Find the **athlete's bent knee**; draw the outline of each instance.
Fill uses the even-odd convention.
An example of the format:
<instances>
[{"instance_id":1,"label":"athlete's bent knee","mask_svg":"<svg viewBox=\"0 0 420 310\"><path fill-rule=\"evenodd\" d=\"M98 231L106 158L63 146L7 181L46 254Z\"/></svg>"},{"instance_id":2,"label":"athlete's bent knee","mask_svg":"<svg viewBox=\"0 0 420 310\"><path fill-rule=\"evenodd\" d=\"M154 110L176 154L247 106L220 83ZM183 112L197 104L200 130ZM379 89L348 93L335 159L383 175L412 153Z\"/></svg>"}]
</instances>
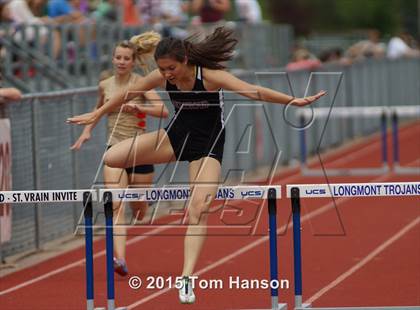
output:
<instances>
[{"instance_id":1,"label":"athlete's bent knee","mask_svg":"<svg viewBox=\"0 0 420 310\"><path fill-rule=\"evenodd\" d=\"M110 167L115 168L125 168L123 164L124 163L119 160L118 152L112 148L111 148L105 153L104 158L104 164Z\"/></svg>"}]
</instances>

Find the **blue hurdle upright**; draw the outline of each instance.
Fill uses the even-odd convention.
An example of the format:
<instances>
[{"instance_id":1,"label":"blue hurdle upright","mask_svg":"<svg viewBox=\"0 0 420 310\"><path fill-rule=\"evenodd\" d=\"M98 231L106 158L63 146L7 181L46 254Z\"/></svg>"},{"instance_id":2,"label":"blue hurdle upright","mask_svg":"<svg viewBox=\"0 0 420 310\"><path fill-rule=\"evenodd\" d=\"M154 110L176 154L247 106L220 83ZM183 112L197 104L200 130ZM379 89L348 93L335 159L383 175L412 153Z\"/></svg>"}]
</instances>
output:
<instances>
[{"instance_id":1,"label":"blue hurdle upright","mask_svg":"<svg viewBox=\"0 0 420 310\"><path fill-rule=\"evenodd\" d=\"M271 283L274 281L278 281L278 263L277 240L277 208L276 201L277 197L276 193L276 189L270 188L268 191L268 203L269 225L269 232L270 254L270 277ZM272 310L287 310L287 304L281 303L279 305L278 288L271 288Z\"/></svg>"},{"instance_id":2,"label":"blue hurdle upright","mask_svg":"<svg viewBox=\"0 0 420 310\"><path fill-rule=\"evenodd\" d=\"M85 243L86 265L86 284L87 310L105 310L105 308L94 308L94 282L93 259L93 219L92 196L92 192L84 192L83 197L84 214L85 224ZM115 292L114 279L113 256L113 219L112 196L112 192L105 192L103 195L106 229L106 261L107 283L107 310L127 310L123 307L115 308Z\"/></svg>"},{"instance_id":3,"label":"blue hurdle upright","mask_svg":"<svg viewBox=\"0 0 420 310\"><path fill-rule=\"evenodd\" d=\"M293 216L293 236L294 258L294 273L295 295L295 310L306 310L310 309L317 310L420 310L420 306L363 307L313 307L309 304L302 304L302 266L301 243L301 209L300 198L353 197L358 197L395 196L420 196L420 182L392 182L388 183L365 183L321 184L305 184L287 185L287 197L291 199L291 205ZM358 188L365 191L358 196L352 196L351 190L345 191L344 188ZM392 186L393 190L392 192L389 190ZM396 193L397 187L400 192Z\"/></svg>"}]
</instances>

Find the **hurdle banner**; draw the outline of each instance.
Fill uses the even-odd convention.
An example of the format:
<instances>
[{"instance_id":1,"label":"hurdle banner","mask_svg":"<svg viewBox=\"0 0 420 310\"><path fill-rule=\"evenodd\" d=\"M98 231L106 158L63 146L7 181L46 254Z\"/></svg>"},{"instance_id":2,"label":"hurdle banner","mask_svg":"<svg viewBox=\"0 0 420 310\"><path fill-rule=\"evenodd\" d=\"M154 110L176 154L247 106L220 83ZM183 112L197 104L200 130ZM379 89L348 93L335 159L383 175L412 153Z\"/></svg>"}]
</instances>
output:
<instances>
[{"instance_id":1,"label":"hurdle banner","mask_svg":"<svg viewBox=\"0 0 420 310\"><path fill-rule=\"evenodd\" d=\"M107 310L125 310L126 307L115 308L114 270L113 265L113 213L112 208L113 196L119 201L176 201L189 199L192 193L190 186L179 186L178 187L144 188L112 189L60 190L7 191L0 191L0 203L7 203L14 205L34 203L40 206L47 206L51 203L76 202L82 202L84 215L86 268L86 310L100 310L105 308L95 308L94 303L93 244L93 202L103 202L105 215L106 229ZM281 198L281 186L242 186L222 186L217 189L215 200L236 200L259 199L268 200L270 253L270 275L271 281L278 281L277 231L276 214L276 200ZM272 310L287 310L287 304L278 303L278 289L271 289ZM208 185L198 184L197 186L210 186Z\"/></svg>"},{"instance_id":2,"label":"hurdle banner","mask_svg":"<svg viewBox=\"0 0 420 310\"><path fill-rule=\"evenodd\" d=\"M388 182L384 183L358 183L314 184L286 185L287 198L292 198L292 188L298 188L300 193L299 194L301 198L312 198L345 197L366 197L389 196L415 196L420 195L420 182Z\"/></svg>"},{"instance_id":3,"label":"hurdle banner","mask_svg":"<svg viewBox=\"0 0 420 310\"><path fill-rule=\"evenodd\" d=\"M189 199L191 195L191 186L179 186L175 187L169 186L170 187L154 188L138 188L116 189L99 189L99 197L102 197L104 192L111 192L114 200L125 201L183 201ZM281 186L221 186L217 191L215 200L233 200L256 199L268 199L268 192L271 187L276 190L276 192L281 193ZM201 187L199 186L205 187L212 186L214 185L208 185L198 184L194 186Z\"/></svg>"},{"instance_id":4,"label":"hurdle banner","mask_svg":"<svg viewBox=\"0 0 420 310\"><path fill-rule=\"evenodd\" d=\"M113 200L124 201L180 201L189 199L191 192L190 186L151 188L90 189L70 190L43 190L21 191L0 191L0 203L20 204L31 203L42 203L83 202L83 194L86 192L92 193L92 202L101 202L104 192L111 192L113 196ZM268 195L268 188L274 188L279 194L281 191L281 186L223 186L218 189L215 200L233 200L256 199L267 199ZM210 186L199 184L195 186Z\"/></svg>"},{"instance_id":5,"label":"hurdle banner","mask_svg":"<svg viewBox=\"0 0 420 310\"><path fill-rule=\"evenodd\" d=\"M420 310L420 306L371 307L339 307L319 308L311 307L311 304L302 304L302 297L303 292L302 277L301 235L301 228L300 215L301 207L300 198L307 198L343 197L364 198L368 197L389 196L396 197L405 196L420 196L420 182L388 182L386 183L352 183L330 184L292 184L286 186L286 197L290 198L292 211L293 221L294 274L295 310L303 310L307 309L322 310L406 310L416 309Z\"/></svg>"},{"instance_id":6,"label":"hurdle banner","mask_svg":"<svg viewBox=\"0 0 420 310\"><path fill-rule=\"evenodd\" d=\"M30 191L0 191L0 203L18 204L35 203L52 203L75 202L83 202L85 192L90 192L92 195L92 201L98 201L96 190L34 190Z\"/></svg>"},{"instance_id":7,"label":"hurdle banner","mask_svg":"<svg viewBox=\"0 0 420 310\"><path fill-rule=\"evenodd\" d=\"M112 247L112 206L113 196L119 200L138 201L154 201L158 200L173 201L185 200L190 198L191 194L191 190L189 186L181 187L148 188L132 189L101 189L99 197L103 196L107 227L106 237L107 259L108 309L114 309L114 284L112 260L112 254L107 254L113 252ZM216 200L228 200L263 199L268 201L269 229L269 238L270 254L269 258L270 270L270 281L278 281L278 263L277 240L277 207L276 200L281 198L281 186L227 186L219 188L216 194ZM271 298L271 310L287 310L287 304L279 302L278 288L273 288L270 290ZM210 185L200 185L204 187Z\"/></svg>"},{"instance_id":8,"label":"hurdle banner","mask_svg":"<svg viewBox=\"0 0 420 310\"><path fill-rule=\"evenodd\" d=\"M375 118L380 117L381 123L381 141L382 165L379 167L355 168L329 168L325 169L309 168L307 164L307 151L305 130L300 130L299 134L300 154L300 166L302 175L309 176L322 176L326 174L330 176L359 176L380 175L392 171L396 174L404 175L409 174L420 174L420 168L410 167L400 167L399 161L398 124L398 117L407 117L420 116L420 106L388 106L352 107L306 108L296 110L296 117L300 120L301 128L306 128L306 119L325 118L325 119L338 118L343 119L351 117ZM391 168L388 162L387 145L387 119L391 117L392 126L393 158L394 163Z\"/></svg>"}]
</instances>

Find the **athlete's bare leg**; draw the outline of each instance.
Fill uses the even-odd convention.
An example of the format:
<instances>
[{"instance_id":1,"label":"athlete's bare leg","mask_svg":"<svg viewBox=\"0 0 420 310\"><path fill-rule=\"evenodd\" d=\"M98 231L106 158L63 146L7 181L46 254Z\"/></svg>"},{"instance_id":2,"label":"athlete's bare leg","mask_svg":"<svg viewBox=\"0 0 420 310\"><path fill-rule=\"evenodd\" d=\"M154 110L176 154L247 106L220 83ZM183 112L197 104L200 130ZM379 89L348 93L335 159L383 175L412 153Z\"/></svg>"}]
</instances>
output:
<instances>
[{"instance_id":1,"label":"athlete's bare leg","mask_svg":"<svg viewBox=\"0 0 420 310\"><path fill-rule=\"evenodd\" d=\"M104 159L105 164L111 167L122 168L132 167L137 165L148 164L167 163L175 160L175 155L165 130L161 129L160 130L142 134L133 138L127 139L111 147L106 153Z\"/></svg>"},{"instance_id":2,"label":"athlete's bare leg","mask_svg":"<svg viewBox=\"0 0 420 310\"><path fill-rule=\"evenodd\" d=\"M192 193L188 205L188 222L189 224L184 242L184 263L182 275L187 276L193 275L192 274L206 237L207 227L207 220L208 216L207 212L211 204L214 199L218 189L221 172L221 165L215 158L206 157L205 158L191 162L189 167L190 177L190 181L192 188Z\"/></svg>"},{"instance_id":3,"label":"athlete's bare leg","mask_svg":"<svg viewBox=\"0 0 420 310\"><path fill-rule=\"evenodd\" d=\"M123 202L114 200L113 204L114 240L114 250L116 258L125 260L126 232L126 221ZM112 168L104 165L104 179L106 188L126 188L128 184L128 177L126 172L124 169L116 168Z\"/></svg>"},{"instance_id":4,"label":"athlete's bare leg","mask_svg":"<svg viewBox=\"0 0 420 310\"><path fill-rule=\"evenodd\" d=\"M128 175L128 180L130 188L131 187L137 187L141 188L150 187L153 182L154 173L153 172L151 173L144 174L140 173L133 173ZM134 218L139 221L143 219L147 211L148 207L148 203L144 201L135 201L130 203L131 210L132 208Z\"/></svg>"}]
</instances>

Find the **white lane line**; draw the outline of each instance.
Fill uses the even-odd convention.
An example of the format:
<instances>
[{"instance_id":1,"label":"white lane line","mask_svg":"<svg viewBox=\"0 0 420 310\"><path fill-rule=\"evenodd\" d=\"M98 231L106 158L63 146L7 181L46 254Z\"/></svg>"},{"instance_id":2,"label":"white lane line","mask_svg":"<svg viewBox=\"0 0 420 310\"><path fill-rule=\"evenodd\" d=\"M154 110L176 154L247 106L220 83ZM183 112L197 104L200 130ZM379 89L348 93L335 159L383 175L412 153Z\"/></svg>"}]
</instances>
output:
<instances>
[{"instance_id":1,"label":"white lane line","mask_svg":"<svg viewBox=\"0 0 420 310\"><path fill-rule=\"evenodd\" d=\"M29 285L33 284L70 269L78 266L85 263L85 259L81 259L75 262L56 269L49 272L41 276L26 281L2 291L0 291L0 296L10 293L25 287ZM163 231L173 228L172 224L176 224L179 223L179 219L164 226L158 227L152 230L146 235L139 236L134 238L127 241L127 246L133 244L151 237ZM296 173L289 177L282 181L292 182L300 177L300 172L296 170ZM94 259L102 256L106 254L105 250L102 251L94 255ZM220 207L220 205L213 207L216 208Z\"/></svg>"},{"instance_id":2,"label":"white lane line","mask_svg":"<svg viewBox=\"0 0 420 310\"><path fill-rule=\"evenodd\" d=\"M305 303L312 303L319 298L342 282L368 263L379 254L395 242L420 223L420 217L418 217L404 227L394 235L390 238L381 244L375 249L371 252L358 263L349 269L316 293L307 300L306 299Z\"/></svg>"},{"instance_id":3,"label":"white lane line","mask_svg":"<svg viewBox=\"0 0 420 310\"><path fill-rule=\"evenodd\" d=\"M221 265L227 261L232 259L254 248L267 241L269 238L268 236L264 236L251 243L244 247L238 250L233 252L196 272L194 274L198 276L203 274ZM353 197L348 197L333 201L332 201L322 206L316 210L311 212L306 215L301 217L301 223L305 222L315 217L324 213L329 210L350 200ZM172 288L165 288L165 289L158 291L139 300L127 306L127 310L133 309L137 307L170 291ZM392 173L388 173L371 180L373 182L379 182L383 181L392 176ZM277 229L277 233L284 233L285 229L290 229L294 226L291 224L287 226L287 224ZM288 179L296 178L296 176L293 176ZM286 180L289 182L291 180Z\"/></svg>"},{"instance_id":4,"label":"white lane line","mask_svg":"<svg viewBox=\"0 0 420 310\"><path fill-rule=\"evenodd\" d=\"M85 263L85 259L80 259L80 260L56 269L37 277L30 280L26 281L2 291L0 291L0 296L7 294L25 287L38 282L55 275L75 267L77 267ZM138 237L131 239L127 242L127 245L134 243L147 238L149 236L138 236ZM156 234L167 229L172 228L169 226L162 226L152 230L153 234ZM106 254L106 250L102 250L101 252L96 253L93 257L94 259L102 256Z\"/></svg>"},{"instance_id":5,"label":"white lane line","mask_svg":"<svg viewBox=\"0 0 420 310\"><path fill-rule=\"evenodd\" d=\"M49 272L43 275L21 283L0 292L0 296L10 293L25 287L43 280L55 275L73 268L85 263L85 259L82 259L75 262L56 269ZM127 243L127 245L133 244L140 241L148 238L158 232L160 232L172 228L169 226L162 226L152 230L153 233L149 235L141 236L131 239ZM293 180L301 177L300 172L301 171L297 171L296 173L281 181L283 184L295 181ZM105 255L106 251L104 250L94 255L94 259L99 257ZM321 214L327 210L323 211L320 209L316 210L318 211L314 211L314 214ZM342 199L335 203L337 205L341 202L348 200L346 199ZM309 220L309 217L312 213L302 218L302 221L306 220L307 216ZM364 148L355 151L354 153L356 154L364 149ZM353 158L354 154L351 156L346 156L349 160ZM330 205L334 206L333 204Z\"/></svg>"}]
</instances>

